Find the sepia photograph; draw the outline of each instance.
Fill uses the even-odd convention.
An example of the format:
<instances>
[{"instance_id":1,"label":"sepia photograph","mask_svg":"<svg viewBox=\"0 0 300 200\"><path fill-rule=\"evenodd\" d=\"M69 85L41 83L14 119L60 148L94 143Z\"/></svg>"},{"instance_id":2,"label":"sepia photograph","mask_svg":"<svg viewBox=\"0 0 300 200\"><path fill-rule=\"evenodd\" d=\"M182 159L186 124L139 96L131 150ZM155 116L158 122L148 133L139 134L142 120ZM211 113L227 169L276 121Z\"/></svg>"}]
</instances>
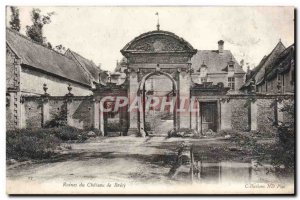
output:
<instances>
[{"instance_id":1,"label":"sepia photograph","mask_svg":"<svg viewBox=\"0 0 300 200\"><path fill-rule=\"evenodd\" d=\"M295 195L295 149L295 95L296 91L295 56L295 7L287 6L76 6L37 6L5 5L5 27L6 93L6 194L11 195L248 195Z\"/></svg>"}]
</instances>

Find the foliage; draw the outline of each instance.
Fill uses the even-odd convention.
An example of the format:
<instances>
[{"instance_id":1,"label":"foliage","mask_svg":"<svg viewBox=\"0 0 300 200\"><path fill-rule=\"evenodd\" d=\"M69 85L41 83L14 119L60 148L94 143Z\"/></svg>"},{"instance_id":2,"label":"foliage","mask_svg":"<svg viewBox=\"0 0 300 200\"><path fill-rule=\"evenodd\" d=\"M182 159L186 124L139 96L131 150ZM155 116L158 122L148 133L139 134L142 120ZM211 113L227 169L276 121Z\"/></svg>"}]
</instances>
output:
<instances>
[{"instance_id":1,"label":"foliage","mask_svg":"<svg viewBox=\"0 0 300 200\"><path fill-rule=\"evenodd\" d=\"M282 112L286 112L289 117L291 120L283 122L278 122L277 128L278 130L278 134L280 145L276 153L281 156L278 160L275 164L279 165L282 164L292 170L294 170L295 150L295 134L294 113L295 109L294 106L294 102L290 102L284 106L281 110ZM281 159L284 157L284 160Z\"/></svg>"},{"instance_id":2,"label":"foliage","mask_svg":"<svg viewBox=\"0 0 300 200\"><path fill-rule=\"evenodd\" d=\"M283 122L279 122L273 125L277 127L277 138L276 142L262 143L259 139L265 137L264 133L256 132L244 133L240 133L233 131L232 133L228 133L231 137L232 141L241 147L247 149L251 151L253 156L256 158L257 164L261 166L264 162L271 162L272 167L267 170L270 172L285 174L294 171L295 157L295 141L294 118L294 102L290 102L285 104L281 111L290 116L291 120Z\"/></svg>"},{"instance_id":3,"label":"foliage","mask_svg":"<svg viewBox=\"0 0 300 200\"><path fill-rule=\"evenodd\" d=\"M11 13L12 13L11 16L11 20L9 22L11 29L15 30L19 32L20 30L20 24L19 13L19 9L17 7L11 6L10 5Z\"/></svg>"},{"instance_id":4,"label":"foliage","mask_svg":"<svg viewBox=\"0 0 300 200\"><path fill-rule=\"evenodd\" d=\"M48 132L40 129L33 130L25 129L8 131L7 132L6 138L7 156L8 159L12 158L17 160L36 159L44 159L49 158L54 154L54 150L61 142L55 135L46 133Z\"/></svg>"},{"instance_id":5,"label":"foliage","mask_svg":"<svg viewBox=\"0 0 300 200\"><path fill-rule=\"evenodd\" d=\"M45 128L62 127L66 127L67 125L67 107L65 103L61 108L59 113L55 114L54 113L53 119L49 120L51 121L46 122L45 126L44 126Z\"/></svg>"},{"instance_id":6,"label":"foliage","mask_svg":"<svg viewBox=\"0 0 300 200\"><path fill-rule=\"evenodd\" d=\"M75 140L80 139L80 137L81 131L79 129L69 126L64 126L66 127L61 127L50 129L51 133L55 135L55 136L63 141Z\"/></svg>"},{"instance_id":7,"label":"foliage","mask_svg":"<svg viewBox=\"0 0 300 200\"><path fill-rule=\"evenodd\" d=\"M168 132L168 137L192 137L197 135L197 132L193 129L185 128L181 128L176 130L173 129Z\"/></svg>"},{"instance_id":8,"label":"foliage","mask_svg":"<svg viewBox=\"0 0 300 200\"><path fill-rule=\"evenodd\" d=\"M20 129L7 131L6 138L7 156L7 160L12 158L17 160L36 159L45 159L49 158L55 154L55 149L63 142L72 140L76 140L77 142L81 142L85 141L88 137L85 131L80 130L76 128L68 126L63 127L48 128L28 129Z\"/></svg>"},{"instance_id":9,"label":"foliage","mask_svg":"<svg viewBox=\"0 0 300 200\"><path fill-rule=\"evenodd\" d=\"M49 47L49 46L53 47L52 46L49 42L47 45L46 40L46 39L47 38L43 37L43 29L44 25L51 23L51 17L54 13L55 12L47 13L47 15L42 15L40 9L33 9L31 15L31 19L33 23L31 26L26 26L26 33L28 37L29 37L33 40L41 44L44 44Z\"/></svg>"}]
</instances>

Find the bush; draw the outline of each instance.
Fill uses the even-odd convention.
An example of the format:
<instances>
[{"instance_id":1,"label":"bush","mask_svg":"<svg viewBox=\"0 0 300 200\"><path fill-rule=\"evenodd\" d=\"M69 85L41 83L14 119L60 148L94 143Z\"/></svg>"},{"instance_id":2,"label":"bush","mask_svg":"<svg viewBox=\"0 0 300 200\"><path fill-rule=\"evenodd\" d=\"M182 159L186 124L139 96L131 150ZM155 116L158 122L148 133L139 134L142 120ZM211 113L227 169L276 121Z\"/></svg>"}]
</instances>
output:
<instances>
[{"instance_id":1,"label":"bush","mask_svg":"<svg viewBox=\"0 0 300 200\"><path fill-rule=\"evenodd\" d=\"M83 142L88 138L87 133L83 131L73 127L66 126L64 127L53 128L43 129L42 128L36 129L23 129L13 130L7 131L6 140L7 155L7 159L25 160L30 159L45 159L49 158L55 154L54 151L62 142L71 140L75 140L78 142Z\"/></svg>"},{"instance_id":2,"label":"bush","mask_svg":"<svg viewBox=\"0 0 300 200\"><path fill-rule=\"evenodd\" d=\"M50 158L54 153L54 149L61 143L60 139L53 135L43 132L40 129L34 130L21 129L23 130L9 131L7 133L6 143L7 153L7 159L25 160L28 159L41 159Z\"/></svg>"},{"instance_id":3,"label":"bush","mask_svg":"<svg viewBox=\"0 0 300 200\"><path fill-rule=\"evenodd\" d=\"M61 127L50 129L48 130L52 130L56 137L57 137L64 141L75 140L79 139L81 131L81 130L78 129L73 127L67 126L63 127Z\"/></svg>"},{"instance_id":4,"label":"bush","mask_svg":"<svg viewBox=\"0 0 300 200\"><path fill-rule=\"evenodd\" d=\"M185 128L181 128L176 130L173 129L168 132L168 137L193 137L197 135L197 132L193 129Z\"/></svg>"}]
</instances>

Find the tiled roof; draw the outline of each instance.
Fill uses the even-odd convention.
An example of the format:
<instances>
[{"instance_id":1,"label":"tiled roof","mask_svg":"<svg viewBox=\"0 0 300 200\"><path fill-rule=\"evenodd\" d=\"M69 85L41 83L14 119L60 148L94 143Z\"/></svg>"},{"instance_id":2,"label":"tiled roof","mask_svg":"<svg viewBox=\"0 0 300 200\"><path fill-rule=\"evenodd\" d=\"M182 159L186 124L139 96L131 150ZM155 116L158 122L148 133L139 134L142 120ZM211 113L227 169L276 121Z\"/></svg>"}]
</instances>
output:
<instances>
[{"instance_id":1,"label":"tiled roof","mask_svg":"<svg viewBox=\"0 0 300 200\"><path fill-rule=\"evenodd\" d=\"M92 60L89 60L85 58L79 54L69 49L68 49L65 54L68 57L72 59L76 58L75 59L75 61L79 62L80 65L88 71L88 72L97 83L99 79L99 76L100 70ZM70 53L74 56L70 56L69 54Z\"/></svg>"},{"instance_id":2,"label":"tiled roof","mask_svg":"<svg viewBox=\"0 0 300 200\"><path fill-rule=\"evenodd\" d=\"M293 43L291 46L290 46L280 54L274 62L266 71L266 79L269 80L270 80L276 77L277 75L277 73L285 73L289 70L291 66L291 62L294 58L294 49L295 47Z\"/></svg>"},{"instance_id":3,"label":"tiled roof","mask_svg":"<svg viewBox=\"0 0 300 200\"><path fill-rule=\"evenodd\" d=\"M195 70L199 70L200 66L204 63L207 67L207 73L226 73L225 71L228 65L228 62L232 60L234 63L234 72L237 73L246 73L238 63L232 54L231 51L227 50L223 50L223 51L224 52L220 53L216 50L198 50L196 54L191 58L192 68Z\"/></svg>"},{"instance_id":4,"label":"tiled roof","mask_svg":"<svg viewBox=\"0 0 300 200\"><path fill-rule=\"evenodd\" d=\"M242 89L246 87L250 86L250 84L252 80L252 79L258 72L262 67L266 61L268 59L269 55L268 56L264 56L262 60L260 61L259 65L254 68L251 70L249 78L247 79L245 83L241 88Z\"/></svg>"},{"instance_id":5,"label":"tiled roof","mask_svg":"<svg viewBox=\"0 0 300 200\"><path fill-rule=\"evenodd\" d=\"M286 49L284 45L283 45L281 41L280 40L272 51L268 56L268 57L255 76L256 84L260 85L259 84L264 82L265 75L265 70L269 68L274 62L281 53Z\"/></svg>"},{"instance_id":6,"label":"tiled roof","mask_svg":"<svg viewBox=\"0 0 300 200\"><path fill-rule=\"evenodd\" d=\"M241 88L242 89L243 89L249 86L252 79L254 78L257 84L263 83L265 75L265 69L272 65L280 53L281 54L285 49L285 48L281 41L279 41L272 51L271 52L271 53L266 56L264 56L258 66L253 69L251 75L252 75Z\"/></svg>"},{"instance_id":7,"label":"tiled roof","mask_svg":"<svg viewBox=\"0 0 300 200\"><path fill-rule=\"evenodd\" d=\"M13 30L6 28L6 40L7 44L21 60L21 64L27 65L42 71L82 84L86 86L90 86L90 82L84 74L83 70L77 63L63 55L55 51L35 42Z\"/></svg>"}]
</instances>

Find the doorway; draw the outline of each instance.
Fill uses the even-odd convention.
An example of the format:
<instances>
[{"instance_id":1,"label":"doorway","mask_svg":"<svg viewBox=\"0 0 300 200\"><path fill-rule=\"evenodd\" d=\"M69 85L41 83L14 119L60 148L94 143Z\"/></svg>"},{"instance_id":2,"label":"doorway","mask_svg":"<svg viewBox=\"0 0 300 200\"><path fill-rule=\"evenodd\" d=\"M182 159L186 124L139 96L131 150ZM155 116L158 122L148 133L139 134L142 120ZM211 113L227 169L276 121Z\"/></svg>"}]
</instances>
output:
<instances>
[{"instance_id":1,"label":"doorway","mask_svg":"<svg viewBox=\"0 0 300 200\"><path fill-rule=\"evenodd\" d=\"M217 130L217 102L200 102L200 107L201 125L201 133L206 132L210 130L216 132Z\"/></svg>"}]
</instances>

